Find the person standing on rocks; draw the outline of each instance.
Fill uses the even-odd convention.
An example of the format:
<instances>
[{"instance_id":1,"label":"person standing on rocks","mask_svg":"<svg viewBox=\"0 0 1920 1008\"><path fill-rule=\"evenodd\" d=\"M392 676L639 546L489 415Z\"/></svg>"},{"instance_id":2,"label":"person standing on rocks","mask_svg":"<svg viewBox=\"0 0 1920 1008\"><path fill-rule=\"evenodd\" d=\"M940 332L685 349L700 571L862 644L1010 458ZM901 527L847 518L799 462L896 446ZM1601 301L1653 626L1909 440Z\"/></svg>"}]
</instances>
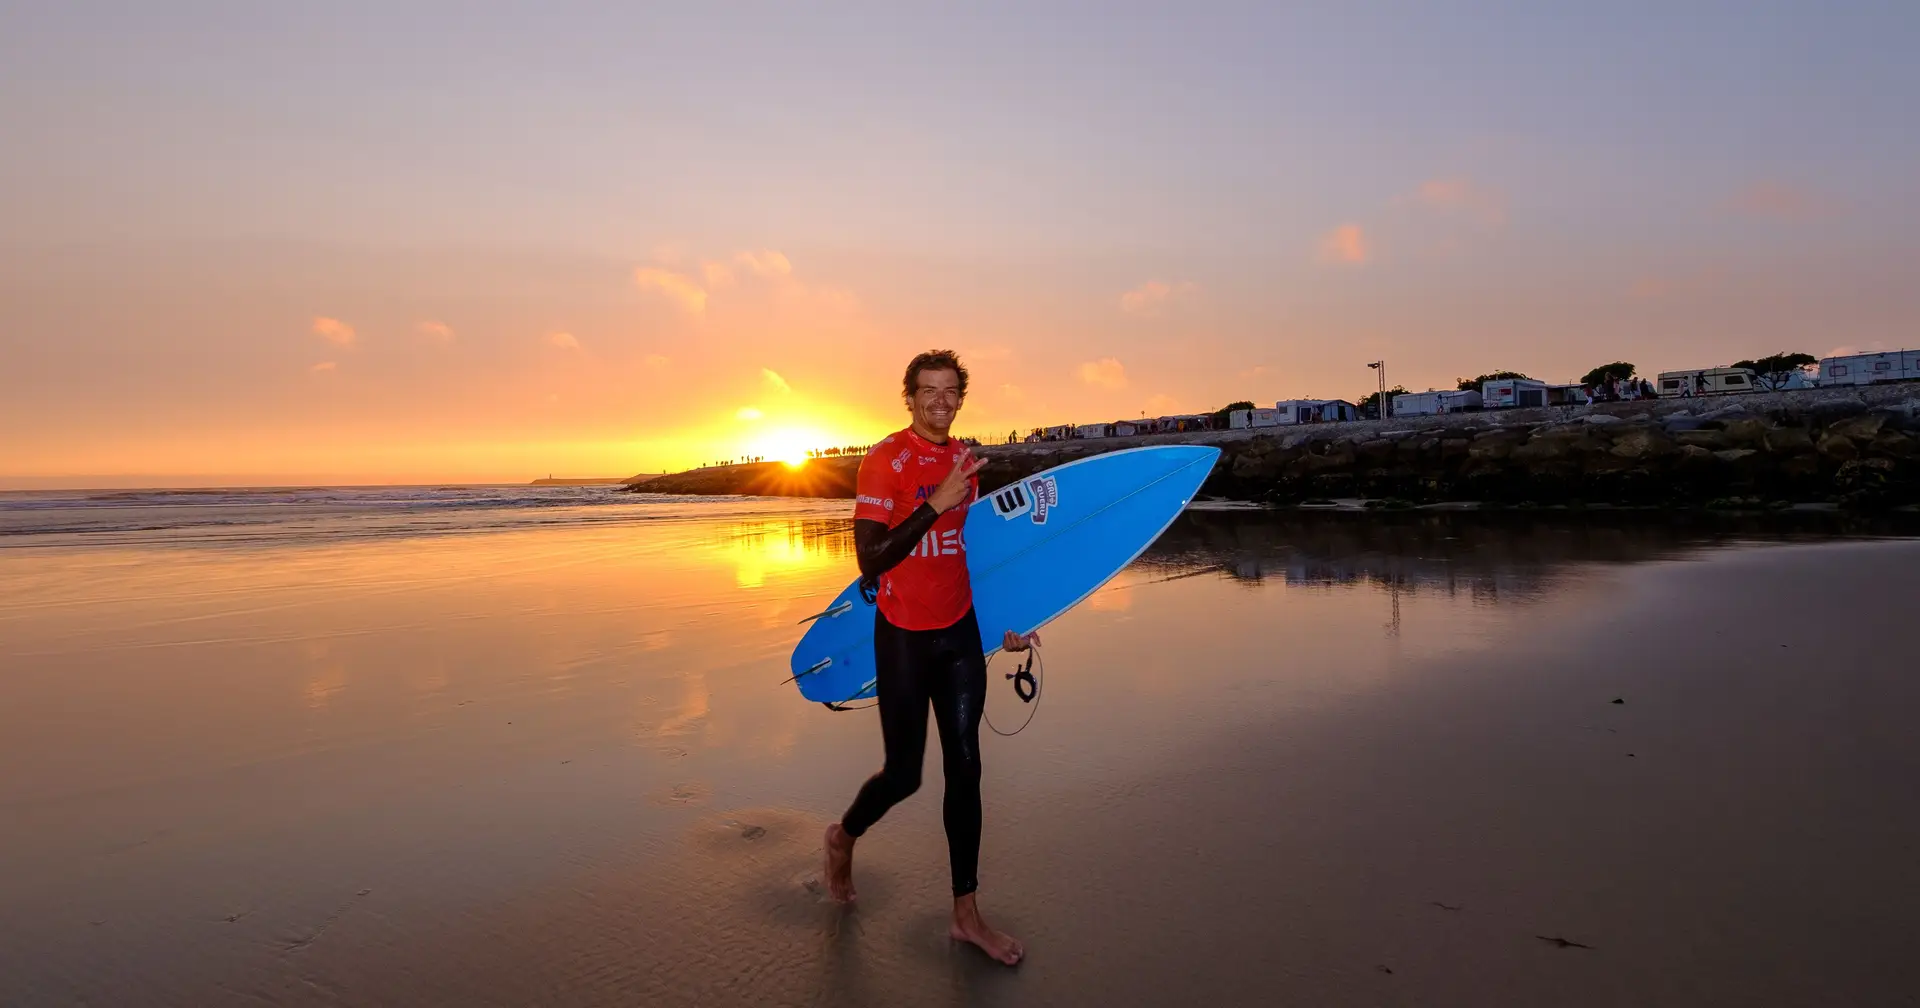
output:
<instances>
[{"instance_id":1,"label":"person standing on rocks","mask_svg":"<svg viewBox=\"0 0 1920 1008\"><path fill-rule=\"evenodd\" d=\"M953 897L950 938L971 943L1002 963L1015 966L1025 954L1021 942L985 923L976 902L978 856L982 829L980 726L986 694L986 671L967 567L964 534L967 507L978 495L977 473L983 465L949 431L964 398L969 374L952 351L932 351L915 356L905 371L903 392L913 423L874 446L860 466L854 515L856 553L864 591L877 601L874 638L877 700L885 758L882 769L865 782L841 819L825 831L826 879L831 897L844 903L855 899L851 857L857 839L920 785L930 705L941 742L945 785L943 817L949 850ZM1007 630L1002 645L1006 651L1023 651L1039 643L1037 634L1019 635Z\"/></svg>"}]
</instances>

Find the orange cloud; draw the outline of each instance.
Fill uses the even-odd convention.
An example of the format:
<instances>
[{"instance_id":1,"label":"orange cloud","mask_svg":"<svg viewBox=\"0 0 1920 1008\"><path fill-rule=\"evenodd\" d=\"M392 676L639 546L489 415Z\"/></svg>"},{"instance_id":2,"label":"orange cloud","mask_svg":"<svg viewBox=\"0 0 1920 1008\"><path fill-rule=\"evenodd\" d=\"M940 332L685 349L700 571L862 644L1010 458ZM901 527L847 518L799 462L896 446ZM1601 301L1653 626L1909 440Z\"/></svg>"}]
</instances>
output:
<instances>
[{"instance_id":1,"label":"orange cloud","mask_svg":"<svg viewBox=\"0 0 1920 1008\"><path fill-rule=\"evenodd\" d=\"M1412 197L1418 205L1441 213L1463 214L1489 226L1498 227L1506 222L1506 210L1504 198L1499 192L1479 186L1467 178L1430 179L1420 185Z\"/></svg>"},{"instance_id":2,"label":"orange cloud","mask_svg":"<svg viewBox=\"0 0 1920 1008\"><path fill-rule=\"evenodd\" d=\"M668 270L651 267L640 267L634 272L635 282L642 290L657 293L678 304L682 310L691 315L700 315L704 313L708 296L707 291L688 277Z\"/></svg>"},{"instance_id":3,"label":"orange cloud","mask_svg":"<svg viewBox=\"0 0 1920 1008\"><path fill-rule=\"evenodd\" d=\"M734 256L734 263L762 277L788 276L792 271L791 263L784 254L773 250L762 250L758 251L742 251Z\"/></svg>"},{"instance_id":4,"label":"orange cloud","mask_svg":"<svg viewBox=\"0 0 1920 1008\"><path fill-rule=\"evenodd\" d=\"M581 348L579 341L571 332L557 331L548 334L546 338L548 343L557 348L568 350L577 350Z\"/></svg>"},{"instance_id":5,"label":"orange cloud","mask_svg":"<svg viewBox=\"0 0 1920 1008\"><path fill-rule=\"evenodd\" d=\"M313 364L309 370L314 373L325 373L335 371L337 367L336 363L332 361L328 361Z\"/></svg>"},{"instance_id":6,"label":"orange cloud","mask_svg":"<svg viewBox=\"0 0 1920 1008\"><path fill-rule=\"evenodd\" d=\"M454 330L444 323L436 321L422 321L416 328L420 335L443 346L452 344L455 340Z\"/></svg>"},{"instance_id":7,"label":"orange cloud","mask_svg":"<svg viewBox=\"0 0 1920 1008\"><path fill-rule=\"evenodd\" d=\"M1078 368L1079 379L1084 383L1091 386L1112 390L1124 389L1127 385L1128 381L1124 366L1117 359L1110 357L1083 363Z\"/></svg>"},{"instance_id":8,"label":"orange cloud","mask_svg":"<svg viewBox=\"0 0 1920 1008\"><path fill-rule=\"evenodd\" d=\"M770 369L762 368L763 380L771 387L781 392L791 393L792 389L786 380L778 373Z\"/></svg>"},{"instance_id":9,"label":"orange cloud","mask_svg":"<svg viewBox=\"0 0 1920 1008\"><path fill-rule=\"evenodd\" d=\"M1748 185L1733 195L1728 203L1728 209L1747 216L1780 220L1797 220L1824 214L1833 209L1832 205L1818 194L1807 189L1779 182L1762 180Z\"/></svg>"},{"instance_id":10,"label":"orange cloud","mask_svg":"<svg viewBox=\"0 0 1920 1008\"><path fill-rule=\"evenodd\" d=\"M1348 265L1360 265L1369 261L1370 253L1367 238L1360 225L1349 223L1338 226L1321 238L1318 259L1324 263Z\"/></svg>"},{"instance_id":11,"label":"orange cloud","mask_svg":"<svg viewBox=\"0 0 1920 1008\"><path fill-rule=\"evenodd\" d=\"M323 316L314 318L311 332L336 346L345 349L352 349L356 344L357 338L354 328L338 319Z\"/></svg>"},{"instance_id":12,"label":"orange cloud","mask_svg":"<svg viewBox=\"0 0 1920 1008\"><path fill-rule=\"evenodd\" d=\"M1155 280L1150 280L1137 287L1122 294L1118 302L1122 310L1132 314L1152 314L1171 301L1187 298L1197 293L1200 287L1192 282L1186 281L1170 284Z\"/></svg>"},{"instance_id":13,"label":"orange cloud","mask_svg":"<svg viewBox=\"0 0 1920 1008\"><path fill-rule=\"evenodd\" d=\"M1146 401L1146 411L1149 416L1163 416L1178 413L1178 403L1171 397L1161 393L1156 393Z\"/></svg>"}]
</instances>

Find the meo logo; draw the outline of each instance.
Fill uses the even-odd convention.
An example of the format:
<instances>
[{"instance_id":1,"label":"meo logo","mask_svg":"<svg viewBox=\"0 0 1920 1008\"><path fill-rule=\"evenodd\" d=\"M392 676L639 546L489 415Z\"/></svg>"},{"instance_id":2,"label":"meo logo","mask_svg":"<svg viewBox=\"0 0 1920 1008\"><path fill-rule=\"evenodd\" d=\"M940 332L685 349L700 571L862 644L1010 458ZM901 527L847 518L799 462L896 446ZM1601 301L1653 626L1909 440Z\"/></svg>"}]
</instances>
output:
<instances>
[{"instance_id":1,"label":"meo logo","mask_svg":"<svg viewBox=\"0 0 1920 1008\"><path fill-rule=\"evenodd\" d=\"M1034 524L1046 524L1051 509L1057 506L1059 500L1057 483L1054 477L1047 476L1029 479L1003 489L994 494L992 500L995 512L1005 521L1024 515L1030 515Z\"/></svg>"}]
</instances>

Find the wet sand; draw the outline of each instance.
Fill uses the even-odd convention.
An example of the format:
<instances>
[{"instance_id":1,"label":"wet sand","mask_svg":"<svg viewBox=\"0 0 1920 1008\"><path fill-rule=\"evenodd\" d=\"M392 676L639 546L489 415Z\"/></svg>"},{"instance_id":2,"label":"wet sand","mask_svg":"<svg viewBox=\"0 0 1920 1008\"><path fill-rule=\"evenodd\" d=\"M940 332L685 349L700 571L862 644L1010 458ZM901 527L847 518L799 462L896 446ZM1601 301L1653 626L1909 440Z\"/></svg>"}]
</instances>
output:
<instances>
[{"instance_id":1,"label":"wet sand","mask_svg":"<svg viewBox=\"0 0 1920 1008\"><path fill-rule=\"evenodd\" d=\"M1372 525L1212 514L1182 522L1154 555L1048 632L1046 694L1027 734L988 739L982 907L1029 946L1029 962L1011 971L945 939L946 882L935 753L924 789L861 841L858 909L841 910L818 891L819 835L879 757L872 713L829 714L774 687L795 620L842 581L847 560L834 523L802 518L636 530L604 529L217 554L39 556L39 583L0 596L8 672L0 705L0 1004L279 1004L1896 1004L1920 984L1905 935L1920 894L1916 653L1907 614L1920 594L1920 542L1757 543L1655 529L1433 521ZM1023 714L1008 693L994 693L989 713Z\"/></svg>"}]
</instances>

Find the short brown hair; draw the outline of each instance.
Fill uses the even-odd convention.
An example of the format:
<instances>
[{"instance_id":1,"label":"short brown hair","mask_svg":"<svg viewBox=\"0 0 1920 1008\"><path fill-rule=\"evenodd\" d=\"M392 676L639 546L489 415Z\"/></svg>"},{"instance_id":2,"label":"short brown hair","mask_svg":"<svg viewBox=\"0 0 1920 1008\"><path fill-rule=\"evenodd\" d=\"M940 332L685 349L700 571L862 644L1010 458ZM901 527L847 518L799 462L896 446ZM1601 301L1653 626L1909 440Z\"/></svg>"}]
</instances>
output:
<instances>
[{"instance_id":1,"label":"short brown hair","mask_svg":"<svg viewBox=\"0 0 1920 1008\"><path fill-rule=\"evenodd\" d=\"M917 382L922 371L952 370L956 372L958 379L958 390L961 400L965 398L968 382L968 372L955 353L950 350L931 350L916 355L908 365L903 382L904 396L911 401L917 390Z\"/></svg>"}]
</instances>

